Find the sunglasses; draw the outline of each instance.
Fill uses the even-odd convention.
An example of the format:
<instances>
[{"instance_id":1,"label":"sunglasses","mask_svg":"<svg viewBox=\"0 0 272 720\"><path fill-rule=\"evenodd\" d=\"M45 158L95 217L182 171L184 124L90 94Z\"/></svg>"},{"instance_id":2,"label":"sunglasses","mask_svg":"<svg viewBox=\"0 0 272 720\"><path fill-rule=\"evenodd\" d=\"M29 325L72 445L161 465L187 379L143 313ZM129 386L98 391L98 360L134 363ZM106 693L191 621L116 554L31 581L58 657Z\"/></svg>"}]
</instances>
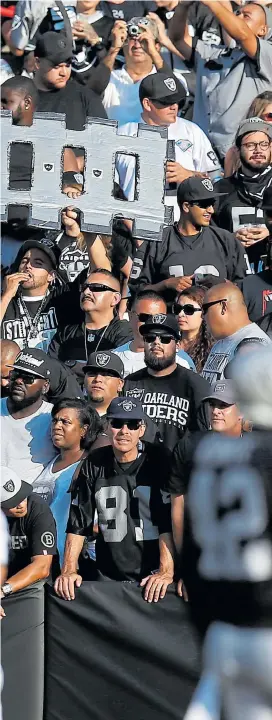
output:
<instances>
[{"instance_id":1,"label":"sunglasses","mask_svg":"<svg viewBox=\"0 0 272 720\"><path fill-rule=\"evenodd\" d=\"M202 209L206 209L211 206L213 207L215 205L216 199L217 198L210 198L212 199L203 200L205 199L201 200L194 201L189 203L191 207L196 206Z\"/></svg>"},{"instance_id":2,"label":"sunglasses","mask_svg":"<svg viewBox=\"0 0 272 720\"><path fill-rule=\"evenodd\" d=\"M17 370L13 370L10 374L10 380L14 381L19 378L22 379L25 385L30 385L34 383L37 378L38 377L29 374L22 371Z\"/></svg>"},{"instance_id":3,"label":"sunglasses","mask_svg":"<svg viewBox=\"0 0 272 720\"><path fill-rule=\"evenodd\" d=\"M174 341L174 336L172 335L167 335L169 334L162 335L154 333L149 333L144 336L144 341L148 343L153 343L158 337L162 344L169 344L173 339Z\"/></svg>"},{"instance_id":4,"label":"sunglasses","mask_svg":"<svg viewBox=\"0 0 272 720\"><path fill-rule=\"evenodd\" d=\"M88 289L92 291L93 292L103 292L107 291L116 292L116 290L106 285L98 283L87 283L87 282L80 286L80 291L81 293Z\"/></svg>"},{"instance_id":5,"label":"sunglasses","mask_svg":"<svg viewBox=\"0 0 272 720\"><path fill-rule=\"evenodd\" d=\"M183 311L185 315L190 316L194 315L195 312L201 312L203 308L197 308L191 304L186 304L182 305L178 303L173 303L172 310L173 314L178 315Z\"/></svg>"},{"instance_id":6,"label":"sunglasses","mask_svg":"<svg viewBox=\"0 0 272 720\"><path fill-rule=\"evenodd\" d=\"M117 429L122 429L125 425L129 430L133 430L135 431L139 429L142 423L140 420L128 420L113 418L115 419L110 419L110 423L112 428Z\"/></svg>"},{"instance_id":7,"label":"sunglasses","mask_svg":"<svg viewBox=\"0 0 272 720\"><path fill-rule=\"evenodd\" d=\"M262 119L265 121L272 121L272 113L270 112L271 113L266 113L262 114Z\"/></svg>"},{"instance_id":8,"label":"sunglasses","mask_svg":"<svg viewBox=\"0 0 272 720\"><path fill-rule=\"evenodd\" d=\"M205 315L209 309L211 307L217 304L219 304L223 302L227 302L227 299L219 299L221 300L211 301L213 302L204 303L202 307L203 314Z\"/></svg>"}]
</instances>

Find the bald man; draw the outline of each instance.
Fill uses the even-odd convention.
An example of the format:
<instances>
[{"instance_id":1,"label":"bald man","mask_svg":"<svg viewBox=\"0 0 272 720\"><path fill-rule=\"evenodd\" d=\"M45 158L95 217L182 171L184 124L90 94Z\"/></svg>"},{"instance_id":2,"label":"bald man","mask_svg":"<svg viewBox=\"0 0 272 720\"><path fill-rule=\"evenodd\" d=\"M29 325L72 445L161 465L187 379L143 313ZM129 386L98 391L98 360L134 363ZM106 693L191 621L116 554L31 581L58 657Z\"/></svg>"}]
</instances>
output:
<instances>
[{"instance_id":1,"label":"bald man","mask_svg":"<svg viewBox=\"0 0 272 720\"><path fill-rule=\"evenodd\" d=\"M204 299L203 307L203 311L208 328L216 341L208 357L202 372L202 375L212 384L224 377L224 371L226 367L238 350L239 344L246 339L251 340L254 344L259 343L265 345L271 343L271 341L264 331L259 328L257 324L250 322L247 310L242 293L233 283L227 282L215 286L208 290Z\"/></svg>"},{"instance_id":2,"label":"bald man","mask_svg":"<svg viewBox=\"0 0 272 720\"><path fill-rule=\"evenodd\" d=\"M1 342L1 397L6 397L9 393L9 377L11 370L10 365L14 365L13 364L16 358L20 352L20 348L15 341L3 340Z\"/></svg>"}]
</instances>

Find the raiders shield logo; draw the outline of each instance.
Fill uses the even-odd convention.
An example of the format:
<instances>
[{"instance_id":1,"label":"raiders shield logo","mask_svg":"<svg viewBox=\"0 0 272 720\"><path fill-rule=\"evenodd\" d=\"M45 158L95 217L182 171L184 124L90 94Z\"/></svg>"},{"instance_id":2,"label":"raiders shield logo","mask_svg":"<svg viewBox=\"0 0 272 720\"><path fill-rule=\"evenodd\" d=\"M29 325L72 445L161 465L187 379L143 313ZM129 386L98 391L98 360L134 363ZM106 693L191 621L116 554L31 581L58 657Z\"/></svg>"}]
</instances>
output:
<instances>
[{"instance_id":1,"label":"raiders shield logo","mask_svg":"<svg viewBox=\"0 0 272 720\"><path fill-rule=\"evenodd\" d=\"M163 81L166 86L170 91L175 92L177 88L175 80L172 78L168 78Z\"/></svg>"},{"instance_id":2,"label":"raiders shield logo","mask_svg":"<svg viewBox=\"0 0 272 720\"><path fill-rule=\"evenodd\" d=\"M99 367L104 367L108 364L110 360L110 356L108 354L102 353L100 353L96 355L96 362Z\"/></svg>"},{"instance_id":3,"label":"raiders shield logo","mask_svg":"<svg viewBox=\"0 0 272 720\"><path fill-rule=\"evenodd\" d=\"M126 391L126 396L129 397L133 397L141 401L143 399L145 390L137 387Z\"/></svg>"},{"instance_id":4,"label":"raiders shield logo","mask_svg":"<svg viewBox=\"0 0 272 720\"><path fill-rule=\"evenodd\" d=\"M13 493L15 489L15 485L13 481L12 480L8 480L3 487L7 492L12 493Z\"/></svg>"},{"instance_id":5,"label":"raiders shield logo","mask_svg":"<svg viewBox=\"0 0 272 720\"><path fill-rule=\"evenodd\" d=\"M133 409L133 408L137 407L136 404L133 403L132 400L124 400L117 404L121 407L127 412L131 412Z\"/></svg>"},{"instance_id":6,"label":"raiders shield logo","mask_svg":"<svg viewBox=\"0 0 272 720\"><path fill-rule=\"evenodd\" d=\"M152 316L152 323L155 324L162 324L166 321L167 317L165 314L159 314Z\"/></svg>"},{"instance_id":7,"label":"raiders shield logo","mask_svg":"<svg viewBox=\"0 0 272 720\"><path fill-rule=\"evenodd\" d=\"M92 175L96 178L98 178L102 177L102 170L97 169L93 169L92 171Z\"/></svg>"},{"instance_id":8,"label":"raiders shield logo","mask_svg":"<svg viewBox=\"0 0 272 720\"><path fill-rule=\"evenodd\" d=\"M203 185L208 191L213 192L214 189L211 180L207 179L205 179L201 181Z\"/></svg>"},{"instance_id":9,"label":"raiders shield logo","mask_svg":"<svg viewBox=\"0 0 272 720\"><path fill-rule=\"evenodd\" d=\"M50 172L54 172L54 164L52 163L43 163L43 171Z\"/></svg>"}]
</instances>

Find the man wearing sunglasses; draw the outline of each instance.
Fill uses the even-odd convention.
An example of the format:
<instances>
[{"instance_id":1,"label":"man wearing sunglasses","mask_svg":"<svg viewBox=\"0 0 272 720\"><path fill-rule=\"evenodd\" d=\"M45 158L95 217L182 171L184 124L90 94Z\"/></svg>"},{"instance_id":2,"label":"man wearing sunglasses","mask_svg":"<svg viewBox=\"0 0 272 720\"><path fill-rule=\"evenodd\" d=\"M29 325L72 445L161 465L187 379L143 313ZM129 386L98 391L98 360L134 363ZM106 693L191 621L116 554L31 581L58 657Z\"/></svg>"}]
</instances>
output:
<instances>
[{"instance_id":1,"label":"man wearing sunglasses","mask_svg":"<svg viewBox=\"0 0 272 720\"><path fill-rule=\"evenodd\" d=\"M211 223L215 210L216 199L222 194L215 189L211 180L207 178L192 177L180 183L177 193L177 199L180 211L180 217L179 222L165 228L161 243L151 243L139 280L140 287L146 286L150 289L162 294L167 301L173 301L176 294L189 288L194 282L198 282L207 276L215 276L223 280L227 279L235 282L242 279L246 273L245 253L241 244L227 231L217 227Z\"/></svg>"},{"instance_id":2,"label":"man wearing sunglasses","mask_svg":"<svg viewBox=\"0 0 272 720\"><path fill-rule=\"evenodd\" d=\"M258 117L254 117L243 121L240 125L236 135L236 144L239 154L241 166L231 177L220 180L216 185L216 192L227 193L219 199L219 203L215 216L215 220L219 227L234 233L236 237L243 245L247 253L250 265L254 272L258 272L263 269L266 253L266 246L269 233L265 223L263 209L263 196L266 188L272 187L272 125Z\"/></svg>"},{"instance_id":3,"label":"man wearing sunglasses","mask_svg":"<svg viewBox=\"0 0 272 720\"><path fill-rule=\"evenodd\" d=\"M231 283L225 283L216 286L207 291L202 308L208 328L216 341L211 350L203 369L202 374L211 384L224 378L224 372L227 365L232 360L238 349L238 347L245 339L249 339L263 346L271 343L269 337L260 329L256 323L250 322L247 310L242 293L238 287Z\"/></svg>"},{"instance_id":4,"label":"man wearing sunglasses","mask_svg":"<svg viewBox=\"0 0 272 720\"><path fill-rule=\"evenodd\" d=\"M50 430L51 426L51 414L52 404L45 401L44 397L49 390L51 374L51 368L46 354L34 348L27 348L18 355L11 371L9 390L9 397L1 399L1 414L2 438L1 463L9 467L31 484L44 468L56 455L56 451L52 443Z\"/></svg>"},{"instance_id":5,"label":"man wearing sunglasses","mask_svg":"<svg viewBox=\"0 0 272 720\"><path fill-rule=\"evenodd\" d=\"M62 362L66 363L77 376L81 384L83 383L83 366L92 352L110 350L133 338L129 323L125 320L120 320L117 314L117 307L121 300L120 283L109 270L99 269L91 273L81 287L80 292L80 306L82 313L82 322L78 324L68 324L58 330L49 347L48 353L50 357L58 359Z\"/></svg>"},{"instance_id":6,"label":"man wearing sunglasses","mask_svg":"<svg viewBox=\"0 0 272 720\"><path fill-rule=\"evenodd\" d=\"M84 538L93 535L94 515L97 510L99 532L96 542L96 559L98 571L98 579L102 577L118 581L138 581L144 589L144 598L149 602L156 602L165 595L168 585L173 581L173 550L171 529L170 498L163 492L169 458L163 447L145 447L143 452L139 452L139 443L145 431L145 417L141 403L133 398L116 398L111 403L107 412L110 446L96 451L85 460L80 469L78 478L72 490L72 498L68 523L64 563L60 577L56 580L55 589L59 596L67 600L75 599L75 587L80 587L82 579L77 572L77 561L83 546Z\"/></svg>"},{"instance_id":7,"label":"man wearing sunglasses","mask_svg":"<svg viewBox=\"0 0 272 720\"><path fill-rule=\"evenodd\" d=\"M187 427L192 430L203 429L208 429L209 425L205 407L200 408L202 399L207 393L208 387L206 381L197 374L177 364L176 356L177 344L180 337L179 328L176 318L171 315L160 314L152 317L139 329L144 340L145 368L127 377L124 386L124 393L127 397L140 399L145 412L157 425L166 448L171 452L184 433Z\"/></svg>"},{"instance_id":8,"label":"man wearing sunglasses","mask_svg":"<svg viewBox=\"0 0 272 720\"><path fill-rule=\"evenodd\" d=\"M146 290L137 294L132 302L129 312L129 318L133 333L134 339L130 342L125 344L113 351L121 358L124 365L124 377L137 371L145 367L144 352L144 341L140 331L141 326L148 321L150 317L163 313L167 313L167 306L165 300L155 292ZM186 352L179 350L177 353L177 362L185 367L195 370L195 366L191 358Z\"/></svg>"}]
</instances>

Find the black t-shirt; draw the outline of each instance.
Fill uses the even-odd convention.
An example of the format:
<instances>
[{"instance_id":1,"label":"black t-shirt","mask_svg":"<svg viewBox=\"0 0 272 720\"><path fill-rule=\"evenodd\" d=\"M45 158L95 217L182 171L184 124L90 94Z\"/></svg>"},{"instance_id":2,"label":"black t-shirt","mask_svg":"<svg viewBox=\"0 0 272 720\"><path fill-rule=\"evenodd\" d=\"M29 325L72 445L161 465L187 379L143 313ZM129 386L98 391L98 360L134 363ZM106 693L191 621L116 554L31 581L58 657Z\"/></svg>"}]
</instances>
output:
<instances>
[{"instance_id":1,"label":"black t-shirt","mask_svg":"<svg viewBox=\"0 0 272 720\"><path fill-rule=\"evenodd\" d=\"M103 119L107 118L105 110L99 97L91 90L80 85L70 78L65 87L61 89L46 92L39 90L38 93L39 98L38 100L37 111L42 112L49 112L62 113L66 115L66 122L67 128L71 130L80 131L84 129L84 125L87 117L101 118Z\"/></svg>"},{"instance_id":2,"label":"black t-shirt","mask_svg":"<svg viewBox=\"0 0 272 720\"><path fill-rule=\"evenodd\" d=\"M182 438L186 428L191 430L208 429L208 418L205 403L201 403L202 399L209 394L209 386L205 379L178 364L176 368L169 376L153 376L149 374L147 368L142 369L126 377L123 394L132 397L138 398L141 402L145 413L158 425L161 436L165 445L169 450L173 450L178 441Z\"/></svg>"},{"instance_id":3,"label":"black t-shirt","mask_svg":"<svg viewBox=\"0 0 272 720\"><path fill-rule=\"evenodd\" d=\"M185 236L178 232L177 224L165 228L161 242L149 243L149 247L144 259L143 268L139 277L139 285L155 284L172 276L179 277L195 274L199 281L207 275L214 275L223 280L227 279L235 282L245 276L246 272L245 251L240 242L235 239L231 233L213 226L203 228L201 232L193 236ZM168 290L163 293L166 300L174 299L175 291ZM134 262L131 274L133 278L137 255Z\"/></svg>"},{"instance_id":4,"label":"black t-shirt","mask_svg":"<svg viewBox=\"0 0 272 720\"><path fill-rule=\"evenodd\" d=\"M186 495L188 488L189 480L192 469L194 453L198 444L205 434L204 432L194 432L186 431L183 438L178 443L175 448L172 456L171 469L166 482L167 489L171 495Z\"/></svg>"},{"instance_id":5,"label":"black t-shirt","mask_svg":"<svg viewBox=\"0 0 272 720\"><path fill-rule=\"evenodd\" d=\"M68 365L82 382L82 367L86 362L89 355L97 350L104 351L113 349L133 339L133 336L130 324L125 320L121 320L117 317L114 317L110 324L99 329L86 329L83 320L80 324L70 325L66 325L58 330L51 343L48 352L49 356L58 359Z\"/></svg>"},{"instance_id":6,"label":"black t-shirt","mask_svg":"<svg viewBox=\"0 0 272 720\"><path fill-rule=\"evenodd\" d=\"M156 3L151 1L134 0L124 1L123 3L117 4L110 2L110 0L107 0L107 2L102 2L101 7L103 8L103 12L111 16L116 20L124 20L127 22L134 17L142 17L151 11L155 11L156 7Z\"/></svg>"},{"instance_id":7,"label":"black t-shirt","mask_svg":"<svg viewBox=\"0 0 272 720\"><path fill-rule=\"evenodd\" d=\"M208 7L203 6L201 2L192 2L189 7L188 14L188 24L193 26L195 31L195 36L198 40L200 39L207 44L217 46L223 43L222 27L213 13ZM236 2L232 2L232 6L234 11L239 7Z\"/></svg>"},{"instance_id":8,"label":"black t-shirt","mask_svg":"<svg viewBox=\"0 0 272 720\"><path fill-rule=\"evenodd\" d=\"M34 493L28 497L27 506L27 513L25 517L19 518L15 518L7 517L10 537L10 545L8 569L8 576L9 578L31 563L31 558L37 555L55 555L57 552L56 527L54 518L50 509L46 502Z\"/></svg>"},{"instance_id":9,"label":"black t-shirt","mask_svg":"<svg viewBox=\"0 0 272 720\"><path fill-rule=\"evenodd\" d=\"M272 627L272 488L271 484L272 462L272 431L246 433L242 438L231 438L219 433L208 433L197 446L187 499L188 521L183 544L183 577L189 596L189 606L196 626L203 635L210 623L217 621L248 627Z\"/></svg>"},{"instance_id":10,"label":"black t-shirt","mask_svg":"<svg viewBox=\"0 0 272 720\"><path fill-rule=\"evenodd\" d=\"M258 321L261 317L271 313L272 311L272 270L264 270L264 271L254 275L249 275L241 281L238 285L242 291L247 308L250 320L254 322Z\"/></svg>"},{"instance_id":11,"label":"black t-shirt","mask_svg":"<svg viewBox=\"0 0 272 720\"><path fill-rule=\"evenodd\" d=\"M94 514L97 508L99 532L96 542L96 560L98 570L105 576L115 580L138 580L159 567L159 534L171 531L170 497L164 492L164 485L169 459L164 449L148 447L134 462L124 465L117 463L111 445L93 452L82 464L76 483L72 490L72 500L67 528L67 532L88 537L93 534Z\"/></svg>"}]
</instances>

